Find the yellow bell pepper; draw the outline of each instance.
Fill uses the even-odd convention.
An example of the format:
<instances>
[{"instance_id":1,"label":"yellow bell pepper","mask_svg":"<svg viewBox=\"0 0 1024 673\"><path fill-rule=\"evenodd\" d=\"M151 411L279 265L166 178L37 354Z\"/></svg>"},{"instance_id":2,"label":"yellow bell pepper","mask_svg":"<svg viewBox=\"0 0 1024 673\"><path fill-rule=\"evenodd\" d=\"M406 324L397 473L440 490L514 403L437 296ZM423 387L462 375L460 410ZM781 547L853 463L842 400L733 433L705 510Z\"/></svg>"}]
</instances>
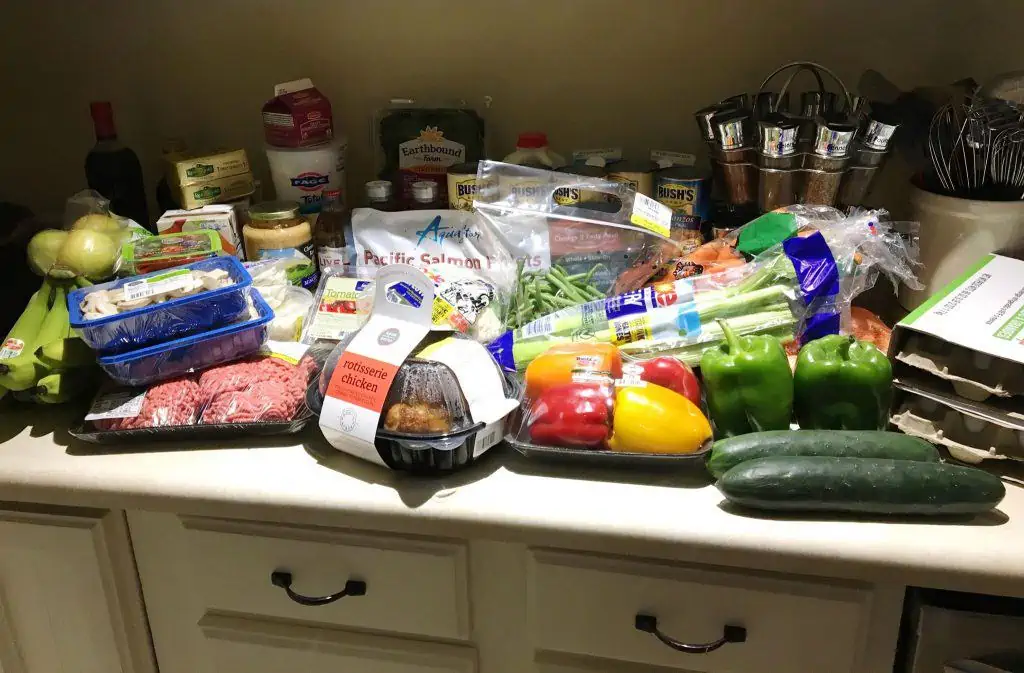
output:
<instances>
[{"instance_id":1,"label":"yellow bell pepper","mask_svg":"<svg viewBox=\"0 0 1024 673\"><path fill-rule=\"evenodd\" d=\"M685 454L698 452L712 435L710 424L699 408L684 396L658 385L648 384L644 386L619 387L616 393L612 435L607 444L612 451L636 453Z\"/></svg>"}]
</instances>

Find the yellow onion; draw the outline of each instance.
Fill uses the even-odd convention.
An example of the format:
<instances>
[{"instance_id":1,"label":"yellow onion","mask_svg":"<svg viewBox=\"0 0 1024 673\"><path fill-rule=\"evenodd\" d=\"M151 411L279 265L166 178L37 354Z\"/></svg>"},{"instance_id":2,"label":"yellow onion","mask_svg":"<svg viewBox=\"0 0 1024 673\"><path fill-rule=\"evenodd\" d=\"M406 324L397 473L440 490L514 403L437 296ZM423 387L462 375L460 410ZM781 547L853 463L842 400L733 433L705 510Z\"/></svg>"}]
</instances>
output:
<instances>
[{"instance_id":1,"label":"yellow onion","mask_svg":"<svg viewBox=\"0 0 1024 673\"><path fill-rule=\"evenodd\" d=\"M46 276L54 267L58 255L68 236L68 231L53 229L48 229L37 232L28 243L27 250L29 265L33 272L41 276Z\"/></svg>"}]
</instances>

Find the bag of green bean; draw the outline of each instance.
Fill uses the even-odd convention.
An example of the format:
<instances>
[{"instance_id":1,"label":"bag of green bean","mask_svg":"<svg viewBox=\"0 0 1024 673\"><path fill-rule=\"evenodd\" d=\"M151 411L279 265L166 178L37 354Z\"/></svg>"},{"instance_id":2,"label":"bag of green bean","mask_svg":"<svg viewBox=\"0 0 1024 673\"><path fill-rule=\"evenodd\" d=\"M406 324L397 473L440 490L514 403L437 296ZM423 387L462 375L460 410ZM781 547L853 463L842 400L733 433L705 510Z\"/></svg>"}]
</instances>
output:
<instances>
[{"instance_id":1,"label":"bag of green bean","mask_svg":"<svg viewBox=\"0 0 1024 673\"><path fill-rule=\"evenodd\" d=\"M482 161L479 165L474 206L479 215L489 221L517 262L517 282L505 325L511 330L557 310L605 298L615 288L618 293L639 289L658 266L681 253L680 244L668 238L671 210L622 183L494 161Z\"/></svg>"}]
</instances>

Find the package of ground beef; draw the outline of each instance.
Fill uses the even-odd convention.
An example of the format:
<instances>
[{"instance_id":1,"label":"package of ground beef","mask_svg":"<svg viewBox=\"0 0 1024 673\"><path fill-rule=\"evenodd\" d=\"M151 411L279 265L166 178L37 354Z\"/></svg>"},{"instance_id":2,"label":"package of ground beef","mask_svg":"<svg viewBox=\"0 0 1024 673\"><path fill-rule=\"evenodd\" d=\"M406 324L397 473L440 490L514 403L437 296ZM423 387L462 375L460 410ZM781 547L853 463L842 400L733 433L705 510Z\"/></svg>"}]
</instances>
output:
<instances>
[{"instance_id":1,"label":"package of ground beef","mask_svg":"<svg viewBox=\"0 0 1024 673\"><path fill-rule=\"evenodd\" d=\"M102 430L123 430L193 425L197 419L200 406L199 385L191 378L178 378L155 384L141 394L130 393L104 396L100 395L89 414L96 428Z\"/></svg>"},{"instance_id":2,"label":"package of ground beef","mask_svg":"<svg viewBox=\"0 0 1024 673\"><path fill-rule=\"evenodd\" d=\"M290 344L290 353L265 354L208 369L198 374L162 382L143 390L119 388L102 390L93 403L82 427L71 434L86 441L110 443L138 438L153 439L165 438L188 439L244 436L250 434L285 434L299 431L312 416L305 403L305 395L310 382L322 368L330 347L314 346L303 352L304 346Z\"/></svg>"},{"instance_id":3,"label":"package of ground beef","mask_svg":"<svg viewBox=\"0 0 1024 673\"><path fill-rule=\"evenodd\" d=\"M199 377L199 396L203 403L203 410L199 422L205 424L280 422L292 420L304 405L305 393L314 368L310 366L312 359L302 358L297 365L275 357L263 357L208 370Z\"/></svg>"}]
</instances>

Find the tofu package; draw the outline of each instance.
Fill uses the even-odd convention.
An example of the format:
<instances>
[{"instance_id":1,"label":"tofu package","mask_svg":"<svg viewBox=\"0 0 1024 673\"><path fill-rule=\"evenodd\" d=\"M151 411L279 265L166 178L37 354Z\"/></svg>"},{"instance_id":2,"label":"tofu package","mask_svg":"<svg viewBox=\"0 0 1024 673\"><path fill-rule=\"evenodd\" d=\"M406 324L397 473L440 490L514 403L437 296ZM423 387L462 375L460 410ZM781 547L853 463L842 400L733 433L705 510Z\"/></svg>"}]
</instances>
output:
<instances>
[{"instance_id":1,"label":"tofu package","mask_svg":"<svg viewBox=\"0 0 1024 673\"><path fill-rule=\"evenodd\" d=\"M893 360L897 389L891 415L892 424L904 432L946 447L954 458L974 464L986 459L1010 459L1024 461L1024 261L995 254L984 256L894 327L888 356Z\"/></svg>"},{"instance_id":2,"label":"tofu package","mask_svg":"<svg viewBox=\"0 0 1024 673\"><path fill-rule=\"evenodd\" d=\"M319 395L310 400L312 409L320 414L319 427L332 447L371 462L402 470L433 471L463 467L502 440L505 418L519 405L514 394L484 346L469 339L438 334L432 330L434 285L425 274L407 265L400 264L383 267L376 278L374 308L367 323L349 338L338 343L316 385Z\"/></svg>"}]
</instances>

